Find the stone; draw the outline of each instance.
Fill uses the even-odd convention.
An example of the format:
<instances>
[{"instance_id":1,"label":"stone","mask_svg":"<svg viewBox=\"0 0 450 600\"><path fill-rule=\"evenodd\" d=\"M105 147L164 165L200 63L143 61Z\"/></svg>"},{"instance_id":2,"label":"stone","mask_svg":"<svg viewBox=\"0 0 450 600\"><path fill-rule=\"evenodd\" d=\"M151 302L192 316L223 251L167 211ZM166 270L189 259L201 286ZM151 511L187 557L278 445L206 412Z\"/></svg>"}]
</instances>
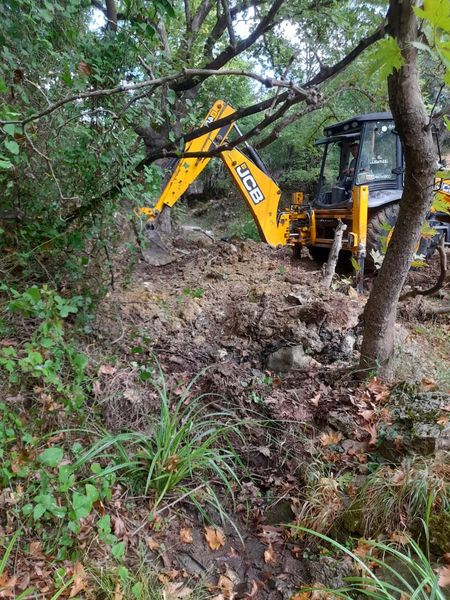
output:
<instances>
[{"instance_id":1,"label":"stone","mask_svg":"<svg viewBox=\"0 0 450 600\"><path fill-rule=\"evenodd\" d=\"M331 411L327 415L327 421L329 425L335 429L343 434L346 438L352 438L357 430L358 426L351 414L347 411L337 409L339 410Z\"/></svg>"},{"instance_id":2,"label":"stone","mask_svg":"<svg viewBox=\"0 0 450 600\"><path fill-rule=\"evenodd\" d=\"M341 349L340 347L341 352L344 356L344 357L349 359L353 356L356 340L355 336L349 333L344 336L341 343Z\"/></svg>"},{"instance_id":3,"label":"stone","mask_svg":"<svg viewBox=\"0 0 450 600\"><path fill-rule=\"evenodd\" d=\"M440 511L431 513L428 525L430 544L435 553L440 556L450 552L450 514L442 510Z\"/></svg>"},{"instance_id":4,"label":"stone","mask_svg":"<svg viewBox=\"0 0 450 600\"><path fill-rule=\"evenodd\" d=\"M396 461L406 454L417 454L426 456L450 449L450 424L446 423L441 424L437 421L448 414L444 408L450 407L450 395L442 392L418 392L412 387L404 386L393 391L386 406L390 413L392 422L381 426L378 431L379 451L386 459Z\"/></svg>"},{"instance_id":5,"label":"stone","mask_svg":"<svg viewBox=\"0 0 450 600\"><path fill-rule=\"evenodd\" d=\"M311 581L315 583L320 583L331 589L341 588L345 586L345 582L344 578L351 575L353 568L351 560L349 556L339 560L328 556L320 556L316 561L308 561L308 565L311 576Z\"/></svg>"},{"instance_id":6,"label":"stone","mask_svg":"<svg viewBox=\"0 0 450 600\"><path fill-rule=\"evenodd\" d=\"M183 300L183 301L178 308L177 316L186 322L192 322L201 314L202 310L198 303L192 298L188 297Z\"/></svg>"},{"instance_id":7,"label":"stone","mask_svg":"<svg viewBox=\"0 0 450 600\"><path fill-rule=\"evenodd\" d=\"M214 237L213 232L204 230L199 227L187 225L182 225L179 229L179 237L188 242L193 243L201 247L211 246L215 241Z\"/></svg>"},{"instance_id":8,"label":"stone","mask_svg":"<svg viewBox=\"0 0 450 600\"><path fill-rule=\"evenodd\" d=\"M301 305L305 304L308 300L305 296L298 293L294 293L292 292L288 294L287 293L286 300L289 304L296 305Z\"/></svg>"},{"instance_id":9,"label":"stone","mask_svg":"<svg viewBox=\"0 0 450 600\"><path fill-rule=\"evenodd\" d=\"M287 372L298 369L303 370L319 367L320 363L304 353L303 345L296 345L298 346L293 346L281 348L270 355L267 360L267 370L278 372Z\"/></svg>"}]
</instances>

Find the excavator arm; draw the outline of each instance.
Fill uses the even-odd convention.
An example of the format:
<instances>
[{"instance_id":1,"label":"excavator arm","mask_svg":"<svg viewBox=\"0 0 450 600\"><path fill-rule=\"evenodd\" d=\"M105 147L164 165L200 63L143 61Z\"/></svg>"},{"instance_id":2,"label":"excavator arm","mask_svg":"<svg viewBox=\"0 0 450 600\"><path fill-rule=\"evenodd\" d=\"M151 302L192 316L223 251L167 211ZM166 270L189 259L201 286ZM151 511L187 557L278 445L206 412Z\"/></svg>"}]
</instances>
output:
<instances>
[{"instance_id":1,"label":"excavator arm","mask_svg":"<svg viewBox=\"0 0 450 600\"><path fill-rule=\"evenodd\" d=\"M140 212L146 215L150 220L154 220L161 212L164 206L172 207L178 201L188 188L201 173L211 159L209 158L183 158L178 161L172 175L169 180L154 207L141 207ZM225 141L234 126L234 122L219 129L213 130L187 143L184 150L186 153L201 152L207 152L216 148ZM202 126L208 125L212 122L230 115L235 112L233 108L222 101L217 100L211 109L202 124Z\"/></svg>"},{"instance_id":2,"label":"excavator arm","mask_svg":"<svg viewBox=\"0 0 450 600\"><path fill-rule=\"evenodd\" d=\"M278 186L266 172L254 150L250 149L253 155L251 159L238 149L225 150L219 154L238 189L241 195L247 204L258 228L262 240L273 246L285 245L288 237L289 219L287 215L278 215L278 208L281 192ZM153 208L141 208L140 212L146 215L151 221L156 219L165 206L171 207L178 201L188 188L201 173L211 159L200 157L196 158L183 158L179 160L171 177ZM220 147L236 125L232 121L230 124L199 137L186 144L185 152L206 152ZM234 109L219 99L213 106L203 123L205 125L234 113Z\"/></svg>"}]
</instances>

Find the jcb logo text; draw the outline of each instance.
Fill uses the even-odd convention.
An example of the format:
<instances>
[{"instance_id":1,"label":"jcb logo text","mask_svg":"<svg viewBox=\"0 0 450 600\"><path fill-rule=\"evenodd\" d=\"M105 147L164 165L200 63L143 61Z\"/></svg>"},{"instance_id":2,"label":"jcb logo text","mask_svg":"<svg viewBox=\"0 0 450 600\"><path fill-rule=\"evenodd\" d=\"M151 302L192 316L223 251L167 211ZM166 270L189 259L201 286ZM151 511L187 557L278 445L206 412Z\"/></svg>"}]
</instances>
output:
<instances>
[{"instance_id":1,"label":"jcb logo text","mask_svg":"<svg viewBox=\"0 0 450 600\"><path fill-rule=\"evenodd\" d=\"M236 172L250 196L250 197L254 204L258 204L264 200L264 196L262 192L258 186L246 163L243 163L236 168Z\"/></svg>"}]
</instances>

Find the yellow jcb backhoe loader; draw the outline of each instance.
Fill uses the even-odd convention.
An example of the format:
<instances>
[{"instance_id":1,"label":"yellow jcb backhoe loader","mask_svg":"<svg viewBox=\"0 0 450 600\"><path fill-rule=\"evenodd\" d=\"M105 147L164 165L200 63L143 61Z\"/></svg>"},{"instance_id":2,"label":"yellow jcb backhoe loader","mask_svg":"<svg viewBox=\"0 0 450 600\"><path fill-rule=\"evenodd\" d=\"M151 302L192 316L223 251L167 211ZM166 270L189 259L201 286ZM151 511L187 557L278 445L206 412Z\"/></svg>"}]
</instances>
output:
<instances>
[{"instance_id":1,"label":"yellow jcb backhoe loader","mask_svg":"<svg viewBox=\"0 0 450 600\"><path fill-rule=\"evenodd\" d=\"M280 209L281 190L269 174L257 152L247 142L241 150L237 147L219 152L221 158L253 216L262 240L274 247L290 245L297 254L302 247L308 247L312 255L317 258L331 247L338 222L343 221L347 226L342 248L352 253L359 265L357 272L358 286L361 290L366 255L372 250L383 252L397 217L403 189L403 157L401 145L391 114L384 112L361 115L326 128L322 139L317 141L324 149L317 193L311 204L304 203L303 192L293 193L289 207ZM171 177L153 208L143 207L141 211L151 222L156 219L165 206L172 207L204 169L212 158L206 157L179 159ZM430 225L444 236L446 244L450 244L450 180L436 179L436 206L429 215ZM185 145L185 153L195 153L219 150L234 128L240 133L234 122L194 139ZM235 113L234 109L223 101L217 100L202 124L206 125ZM426 254L430 240L426 236L422 239L418 254Z\"/></svg>"}]
</instances>

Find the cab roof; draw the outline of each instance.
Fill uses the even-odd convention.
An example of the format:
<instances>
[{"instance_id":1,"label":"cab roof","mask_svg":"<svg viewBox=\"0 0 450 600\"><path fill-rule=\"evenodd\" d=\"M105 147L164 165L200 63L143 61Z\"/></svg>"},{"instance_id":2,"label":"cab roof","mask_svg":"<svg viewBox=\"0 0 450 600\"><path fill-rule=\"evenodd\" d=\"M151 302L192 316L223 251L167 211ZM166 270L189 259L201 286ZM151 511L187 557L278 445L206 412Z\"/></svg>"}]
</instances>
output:
<instances>
[{"instance_id":1,"label":"cab roof","mask_svg":"<svg viewBox=\"0 0 450 600\"><path fill-rule=\"evenodd\" d=\"M375 113L367 113L355 116L346 120L324 128L324 135L327 137L343 134L350 134L353 132L357 133L361 128L364 122L383 120L392 120L393 118L391 112L377 112Z\"/></svg>"}]
</instances>

